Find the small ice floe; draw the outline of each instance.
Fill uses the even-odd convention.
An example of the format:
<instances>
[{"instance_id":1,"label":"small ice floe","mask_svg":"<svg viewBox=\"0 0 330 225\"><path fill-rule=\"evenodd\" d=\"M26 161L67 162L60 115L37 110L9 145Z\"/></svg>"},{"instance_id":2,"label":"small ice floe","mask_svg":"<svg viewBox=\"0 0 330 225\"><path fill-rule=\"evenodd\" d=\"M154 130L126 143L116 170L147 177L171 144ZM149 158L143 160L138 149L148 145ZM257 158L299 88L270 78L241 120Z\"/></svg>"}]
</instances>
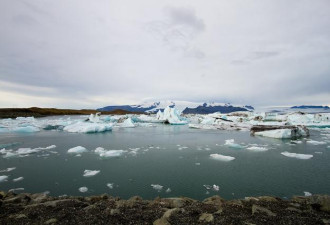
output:
<instances>
[{"instance_id":1,"label":"small ice floe","mask_svg":"<svg viewBox=\"0 0 330 225\"><path fill-rule=\"evenodd\" d=\"M314 152L317 154L323 154L323 152Z\"/></svg>"},{"instance_id":2,"label":"small ice floe","mask_svg":"<svg viewBox=\"0 0 330 225\"><path fill-rule=\"evenodd\" d=\"M9 189L8 192L22 191L26 190L23 188L15 188L13 189Z\"/></svg>"},{"instance_id":3,"label":"small ice floe","mask_svg":"<svg viewBox=\"0 0 330 225\"><path fill-rule=\"evenodd\" d=\"M11 167L13 168L8 168L4 170L1 170L0 172L9 172L16 169L16 167Z\"/></svg>"},{"instance_id":4,"label":"small ice floe","mask_svg":"<svg viewBox=\"0 0 330 225\"><path fill-rule=\"evenodd\" d=\"M202 164L198 162L196 163L195 164L195 165L200 166Z\"/></svg>"},{"instance_id":5,"label":"small ice floe","mask_svg":"<svg viewBox=\"0 0 330 225\"><path fill-rule=\"evenodd\" d=\"M105 158L119 157L125 153L126 152L128 151L120 150L107 150L101 147L99 147L94 150L95 153L99 154L100 157Z\"/></svg>"},{"instance_id":6,"label":"small ice floe","mask_svg":"<svg viewBox=\"0 0 330 225\"><path fill-rule=\"evenodd\" d=\"M215 191L219 191L219 186L214 184L212 187L213 190Z\"/></svg>"},{"instance_id":7,"label":"small ice floe","mask_svg":"<svg viewBox=\"0 0 330 225\"><path fill-rule=\"evenodd\" d=\"M249 147L246 149L252 151L257 152L261 152L269 150L265 147L255 146L250 146L252 147Z\"/></svg>"},{"instance_id":8,"label":"small ice floe","mask_svg":"<svg viewBox=\"0 0 330 225\"><path fill-rule=\"evenodd\" d=\"M322 145L327 144L327 142L321 141L309 140L305 141L310 144L317 145Z\"/></svg>"},{"instance_id":9,"label":"small ice floe","mask_svg":"<svg viewBox=\"0 0 330 225\"><path fill-rule=\"evenodd\" d=\"M229 140L225 140L225 144L223 144L231 148L240 149L244 148L245 147L239 144L235 143L234 139L227 139Z\"/></svg>"},{"instance_id":10,"label":"small ice floe","mask_svg":"<svg viewBox=\"0 0 330 225\"><path fill-rule=\"evenodd\" d=\"M170 193L171 191L170 187L169 189L168 187L166 190L166 193Z\"/></svg>"},{"instance_id":11,"label":"small ice floe","mask_svg":"<svg viewBox=\"0 0 330 225\"><path fill-rule=\"evenodd\" d=\"M80 154L88 151L87 150L85 147L80 146L76 146L76 147L71 148L66 152L73 154Z\"/></svg>"},{"instance_id":12,"label":"small ice floe","mask_svg":"<svg viewBox=\"0 0 330 225\"><path fill-rule=\"evenodd\" d=\"M161 192L163 188L163 186L159 184L151 184L151 187L159 192Z\"/></svg>"},{"instance_id":13,"label":"small ice floe","mask_svg":"<svg viewBox=\"0 0 330 225\"><path fill-rule=\"evenodd\" d=\"M85 177L89 177L97 175L100 171L101 170L84 170L84 172L83 176Z\"/></svg>"},{"instance_id":14,"label":"small ice floe","mask_svg":"<svg viewBox=\"0 0 330 225\"><path fill-rule=\"evenodd\" d=\"M210 157L213 159L223 161L231 161L235 159L235 157L222 155L220 154L210 154Z\"/></svg>"},{"instance_id":15,"label":"small ice floe","mask_svg":"<svg viewBox=\"0 0 330 225\"><path fill-rule=\"evenodd\" d=\"M309 159L313 157L313 155L308 154L304 154L290 153L286 151L287 152L282 152L281 154L287 157L290 157L300 159Z\"/></svg>"},{"instance_id":16,"label":"small ice floe","mask_svg":"<svg viewBox=\"0 0 330 225\"><path fill-rule=\"evenodd\" d=\"M207 147L203 149L207 150L205 151L210 151L211 149L212 148Z\"/></svg>"},{"instance_id":17,"label":"small ice floe","mask_svg":"<svg viewBox=\"0 0 330 225\"><path fill-rule=\"evenodd\" d=\"M0 183L3 182L7 181L8 177L9 176L3 175L1 176L0 177Z\"/></svg>"},{"instance_id":18,"label":"small ice floe","mask_svg":"<svg viewBox=\"0 0 330 225\"><path fill-rule=\"evenodd\" d=\"M305 191L304 190L304 194L306 197L311 196L313 195L309 192Z\"/></svg>"},{"instance_id":19,"label":"small ice floe","mask_svg":"<svg viewBox=\"0 0 330 225\"><path fill-rule=\"evenodd\" d=\"M219 186L215 184L211 185L206 185L208 184L204 185L203 185L205 189L206 187L206 191L207 190L219 191L220 190Z\"/></svg>"},{"instance_id":20,"label":"small ice floe","mask_svg":"<svg viewBox=\"0 0 330 225\"><path fill-rule=\"evenodd\" d=\"M56 145L51 145L47 147L40 147L34 149L36 150L47 150L56 148Z\"/></svg>"},{"instance_id":21,"label":"small ice floe","mask_svg":"<svg viewBox=\"0 0 330 225\"><path fill-rule=\"evenodd\" d=\"M80 187L78 190L83 193L87 192L88 190L88 188L86 187Z\"/></svg>"},{"instance_id":22,"label":"small ice floe","mask_svg":"<svg viewBox=\"0 0 330 225\"><path fill-rule=\"evenodd\" d=\"M14 182L18 182L23 180L25 178L23 177L19 177L12 180Z\"/></svg>"},{"instance_id":23,"label":"small ice floe","mask_svg":"<svg viewBox=\"0 0 330 225\"><path fill-rule=\"evenodd\" d=\"M114 187L114 183L107 183L106 185L109 189L113 189Z\"/></svg>"},{"instance_id":24,"label":"small ice floe","mask_svg":"<svg viewBox=\"0 0 330 225\"><path fill-rule=\"evenodd\" d=\"M178 150L188 149L187 148L189 147L183 146L179 147Z\"/></svg>"}]
</instances>

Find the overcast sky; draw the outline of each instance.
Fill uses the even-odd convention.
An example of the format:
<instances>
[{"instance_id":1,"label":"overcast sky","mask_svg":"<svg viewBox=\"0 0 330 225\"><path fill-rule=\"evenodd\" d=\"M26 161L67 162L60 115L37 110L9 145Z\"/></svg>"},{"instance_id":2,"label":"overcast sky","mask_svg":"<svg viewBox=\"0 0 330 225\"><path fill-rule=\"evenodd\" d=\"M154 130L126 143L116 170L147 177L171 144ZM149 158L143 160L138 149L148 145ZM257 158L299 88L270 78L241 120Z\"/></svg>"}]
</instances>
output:
<instances>
[{"instance_id":1,"label":"overcast sky","mask_svg":"<svg viewBox=\"0 0 330 225\"><path fill-rule=\"evenodd\" d=\"M311 104L330 105L330 0L257 0L253 1L219 0L189 0L185 1L175 0L116 0L0 0L0 107L24 107L95 108L108 105L125 104L133 104L148 100L172 100L230 102L236 104L250 104L256 106L273 106Z\"/></svg>"}]
</instances>

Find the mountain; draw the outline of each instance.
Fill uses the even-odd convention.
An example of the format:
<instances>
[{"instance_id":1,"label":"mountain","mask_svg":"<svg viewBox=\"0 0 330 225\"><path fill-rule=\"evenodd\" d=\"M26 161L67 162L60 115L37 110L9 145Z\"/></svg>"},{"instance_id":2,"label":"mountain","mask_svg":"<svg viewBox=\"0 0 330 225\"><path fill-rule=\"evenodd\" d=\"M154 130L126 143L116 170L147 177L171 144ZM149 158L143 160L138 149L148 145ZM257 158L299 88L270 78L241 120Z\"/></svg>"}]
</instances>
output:
<instances>
[{"instance_id":1,"label":"mountain","mask_svg":"<svg viewBox=\"0 0 330 225\"><path fill-rule=\"evenodd\" d=\"M292 109L330 109L329 106L323 106L307 105L303 105L299 106L294 106L290 108Z\"/></svg>"},{"instance_id":2,"label":"mountain","mask_svg":"<svg viewBox=\"0 0 330 225\"><path fill-rule=\"evenodd\" d=\"M132 112L138 112L155 113L159 110L163 111L166 106L174 107L183 113L188 114L188 113L197 114L205 114L217 112L226 113L234 112L239 111L252 111L255 109L251 106L234 106L228 103L199 103L184 101L160 101L156 102L146 102L141 104L135 105L125 105L107 106L96 110L101 111L111 111L120 109Z\"/></svg>"}]
</instances>

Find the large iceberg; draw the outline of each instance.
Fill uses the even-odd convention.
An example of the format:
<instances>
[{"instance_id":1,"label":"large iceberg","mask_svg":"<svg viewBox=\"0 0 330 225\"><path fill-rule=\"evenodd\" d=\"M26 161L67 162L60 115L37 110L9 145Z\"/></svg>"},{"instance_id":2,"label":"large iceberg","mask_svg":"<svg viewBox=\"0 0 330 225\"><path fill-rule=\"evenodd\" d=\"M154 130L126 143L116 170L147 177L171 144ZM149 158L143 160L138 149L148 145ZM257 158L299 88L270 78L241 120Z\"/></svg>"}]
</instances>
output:
<instances>
[{"instance_id":1,"label":"large iceberg","mask_svg":"<svg viewBox=\"0 0 330 225\"><path fill-rule=\"evenodd\" d=\"M309 154L302 154L294 153L290 153L286 151L287 152L282 152L281 154L287 157L295 158L300 159L305 159L303 160L309 159L313 157L313 155Z\"/></svg>"},{"instance_id":2,"label":"large iceberg","mask_svg":"<svg viewBox=\"0 0 330 225\"><path fill-rule=\"evenodd\" d=\"M188 123L185 119L181 117L179 112L174 108L167 106L164 111L165 112L158 111L156 116L159 121L163 121L166 123L168 123L174 125L183 125Z\"/></svg>"},{"instance_id":3,"label":"large iceberg","mask_svg":"<svg viewBox=\"0 0 330 225\"><path fill-rule=\"evenodd\" d=\"M112 130L112 124L98 123L82 122L78 122L64 127L64 131L75 133L94 133L110 131Z\"/></svg>"},{"instance_id":4,"label":"large iceberg","mask_svg":"<svg viewBox=\"0 0 330 225\"><path fill-rule=\"evenodd\" d=\"M210 154L210 157L213 159L221 161L231 161L235 159L235 157L222 155L220 154Z\"/></svg>"}]
</instances>

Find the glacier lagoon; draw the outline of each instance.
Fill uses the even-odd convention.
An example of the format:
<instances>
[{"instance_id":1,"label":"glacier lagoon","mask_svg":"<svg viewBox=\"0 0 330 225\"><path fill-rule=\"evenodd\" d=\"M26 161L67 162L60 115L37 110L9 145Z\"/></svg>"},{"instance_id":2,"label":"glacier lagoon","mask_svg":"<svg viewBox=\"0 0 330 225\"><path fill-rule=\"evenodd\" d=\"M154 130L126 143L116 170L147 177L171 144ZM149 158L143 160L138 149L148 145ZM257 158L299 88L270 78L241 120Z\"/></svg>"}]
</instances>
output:
<instances>
[{"instance_id":1,"label":"glacier lagoon","mask_svg":"<svg viewBox=\"0 0 330 225\"><path fill-rule=\"evenodd\" d=\"M271 195L288 198L294 195L304 195L304 192L330 194L330 166L329 129L310 129L310 137L298 139L298 141L251 136L249 131L240 131L192 129L187 125L168 125L159 123L141 125L134 128L115 127L109 132L87 134L83 133L72 133L61 130L46 130L42 129L38 132L1 132L0 137L0 148L2 152L0 160L0 189L7 191L14 188L18 192L46 192L53 196L70 195L93 195L105 193L127 199L132 196L138 195L146 199L151 199L157 197L185 196L197 199L202 199L217 194L227 199L240 198L251 196ZM35 123L41 123L49 118L33 119ZM65 117L52 117L53 120L65 121ZM72 117L80 121L82 117ZM4 153L10 149L12 154Z\"/></svg>"}]
</instances>

